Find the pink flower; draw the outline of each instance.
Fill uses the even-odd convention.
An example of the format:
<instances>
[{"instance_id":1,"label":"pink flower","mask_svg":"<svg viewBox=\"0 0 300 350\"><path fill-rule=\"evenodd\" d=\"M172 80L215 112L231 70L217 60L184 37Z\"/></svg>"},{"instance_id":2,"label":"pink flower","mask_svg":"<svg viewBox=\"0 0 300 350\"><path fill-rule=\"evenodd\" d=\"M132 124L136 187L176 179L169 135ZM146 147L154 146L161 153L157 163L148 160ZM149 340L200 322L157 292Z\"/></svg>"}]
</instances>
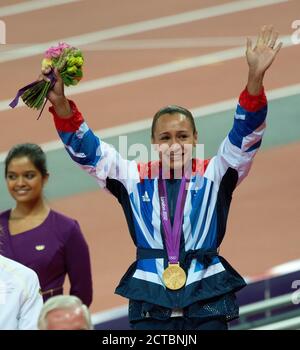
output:
<instances>
[{"instance_id":1,"label":"pink flower","mask_svg":"<svg viewBox=\"0 0 300 350\"><path fill-rule=\"evenodd\" d=\"M58 47L62 49L60 50L63 50L67 48L71 48L72 47L68 44L63 42L59 42L59 43Z\"/></svg>"},{"instance_id":2,"label":"pink flower","mask_svg":"<svg viewBox=\"0 0 300 350\"><path fill-rule=\"evenodd\" d=\"M56 58L60 56L64 49L72 47L66 43L61 42L56 46L50 47L45 53L45 57L50 59L52 58Z\"/></svg>"}]
</instances>

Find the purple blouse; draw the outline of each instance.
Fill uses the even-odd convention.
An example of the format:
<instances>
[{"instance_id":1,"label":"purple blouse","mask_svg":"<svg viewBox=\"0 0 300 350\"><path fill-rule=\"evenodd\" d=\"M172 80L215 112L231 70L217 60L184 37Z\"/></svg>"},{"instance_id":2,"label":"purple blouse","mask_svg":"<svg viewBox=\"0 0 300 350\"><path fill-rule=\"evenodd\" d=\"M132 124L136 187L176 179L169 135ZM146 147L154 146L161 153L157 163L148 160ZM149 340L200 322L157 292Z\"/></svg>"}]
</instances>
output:
<instances>
[{"instance_id":1,"label":"purple blouse","mask_svg":"<svg viewBox=\"0 0 300 350\"><path fill-rule=\"evenodd\" d=\"M58 295L64 292L58 288L62 287L66 276L68 273L71 287L70 294L79 297L88 307L92 301L92 283L90 259L88 246L84 238L79 225L76 220L71 219L55 211L51 210L42 224L37 227L19 234L15 235L10 234L8 225L11 209L0 214L0 223L3 233L1 234L0 245L1 254L6 257L14 260L34 270L38 275L42 291L44 292L54 288L58 290ZM43 296L45 302L51 295L47 294Z\"/></svg>"}]
</instances>

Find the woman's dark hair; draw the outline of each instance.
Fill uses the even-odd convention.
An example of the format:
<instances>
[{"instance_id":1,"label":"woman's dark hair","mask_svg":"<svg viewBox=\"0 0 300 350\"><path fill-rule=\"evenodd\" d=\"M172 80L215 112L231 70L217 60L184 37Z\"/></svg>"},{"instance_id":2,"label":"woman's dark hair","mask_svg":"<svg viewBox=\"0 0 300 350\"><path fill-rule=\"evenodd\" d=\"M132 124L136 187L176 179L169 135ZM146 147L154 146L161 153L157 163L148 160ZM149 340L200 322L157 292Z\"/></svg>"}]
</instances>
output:
<instances>
[{"instance_id":1,"label":"woman's dark hair","mask_svg":"<svg viewBox=\"0 0 300 350\"><path fill-rule=\"evenodd\" d=\"M23 143L25 144L20 144L16 145L12 148L10 150L5 160L5 177L7 177L8 167L11 161L16 158L26 157L30 158L29 159L39 171L41 173L42 177L46 177L48 174L46 160L46 156L41 147L36 144L28 143Z\"/></svg>"},{"instance_id":2,"label":"woman's dark hair","mask_svg":"<svg viewBox=\"0 0 300 350\"><path fill-rule=\"evenodd\" d=\"M196 132L196 128L193 115L190 111L183 107L175 105L170 105L160 109L154 116L153 118L151 130L151 137L154 138L154 133L156 124L161 115L168 114L175 114L177 113L185 115L189 120L191 124L193 130L193 134L197 133Z\"/></svg>"}]
</instances>

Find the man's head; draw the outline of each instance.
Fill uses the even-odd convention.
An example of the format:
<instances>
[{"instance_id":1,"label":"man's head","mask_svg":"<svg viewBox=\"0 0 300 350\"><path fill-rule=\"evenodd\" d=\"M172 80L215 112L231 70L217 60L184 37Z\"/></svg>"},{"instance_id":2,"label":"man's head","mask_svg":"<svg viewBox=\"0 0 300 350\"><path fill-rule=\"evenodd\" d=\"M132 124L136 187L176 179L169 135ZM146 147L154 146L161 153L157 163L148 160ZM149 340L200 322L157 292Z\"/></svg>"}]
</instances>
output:
<instances>
[{"instance_id":1,"label":"man's head","mask_svg":"<svg viewBox=\"0 0 300 350\"><path fill-rule=\"evenodd\" d=\"M87 306L82 303L80 299L75 296L67 295L59 295L51 298L47 300L42 309L39 317L38 324L38 328L41 330L89 330L93 329L91 321L91 317Z\"/></svg>"}]
</instances>

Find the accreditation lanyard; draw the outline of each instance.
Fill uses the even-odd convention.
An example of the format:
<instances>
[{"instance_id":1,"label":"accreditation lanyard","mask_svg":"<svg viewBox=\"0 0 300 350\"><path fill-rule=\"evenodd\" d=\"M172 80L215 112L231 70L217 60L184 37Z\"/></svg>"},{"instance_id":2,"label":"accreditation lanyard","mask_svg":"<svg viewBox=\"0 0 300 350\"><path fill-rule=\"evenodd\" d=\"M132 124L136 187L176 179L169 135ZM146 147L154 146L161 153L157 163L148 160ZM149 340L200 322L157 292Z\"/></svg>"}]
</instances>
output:
<instances>
[{"instance_id":1,"label":"accreditation lanyard","mask_svg":"<svg viewBox=\"0 0 300 350\"><path fill-rule=\"evenodd\" d=\"M160 204L160 210L161 218L163 226L168 257L169 264L177 264L179 260L179 252L180 242L182 227L184 208L186 197L187 192L186 187L187 180L185 176L183 176L181 182L176 204L175 214L172 228L168 203L168 198L166 186L166 181L160 177L158 180L158 185Z\"/></svg>"}]
</instances>

